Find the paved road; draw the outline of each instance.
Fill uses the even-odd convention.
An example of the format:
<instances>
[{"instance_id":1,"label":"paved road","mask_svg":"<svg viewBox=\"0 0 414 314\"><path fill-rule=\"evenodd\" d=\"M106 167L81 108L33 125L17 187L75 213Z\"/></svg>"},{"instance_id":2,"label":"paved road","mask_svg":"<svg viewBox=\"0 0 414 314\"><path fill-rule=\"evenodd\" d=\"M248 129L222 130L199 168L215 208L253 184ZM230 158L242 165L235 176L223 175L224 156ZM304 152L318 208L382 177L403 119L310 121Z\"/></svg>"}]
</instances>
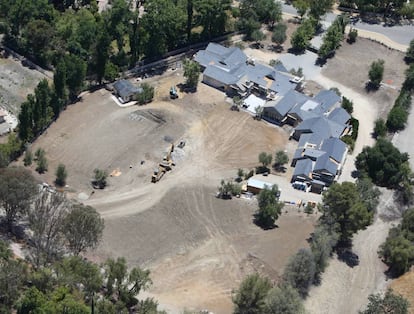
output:
<instances>
[{"instance_id":1,"label":"paved road","mask_svg":"<svg viewBox=\"0 0 414 314\"><path fill-rule=\"evenodd\" d=\"M370 24L359 21L352 25L354 28L362 30L381 34L400 44L405 45L409 45L410 41L414 39L414 25L398 25L390 27L384 26L384 24ZM294 15L298 15L296 9L291 5L286 4L281 1L282 7L282 12L286 14ZM338 16L334 13L327 13L324 17L324 21L331 22Z\"/></svg>"}]
</instances>

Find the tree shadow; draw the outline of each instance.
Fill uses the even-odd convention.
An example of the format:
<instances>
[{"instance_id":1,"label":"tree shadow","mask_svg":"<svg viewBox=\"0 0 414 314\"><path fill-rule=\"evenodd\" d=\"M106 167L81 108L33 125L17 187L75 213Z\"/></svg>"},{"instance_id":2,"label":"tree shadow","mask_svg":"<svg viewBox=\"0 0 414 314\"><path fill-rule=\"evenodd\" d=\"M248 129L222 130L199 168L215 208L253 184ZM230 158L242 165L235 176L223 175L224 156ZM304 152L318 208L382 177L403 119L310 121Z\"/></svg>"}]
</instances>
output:
<instances>
[{"instance_id":1,"label":"tree shadow","mask_svg":"<svg viewBox=\"0 0 414 314\"><path fill-rule=\"evenodd\" d=\"M380 85L375 84L370 81L365 84L365 89L368 93L377 91L379 89Z\"/></svg>"},{"instance_id":2,"label":"tree shadow","mask_svg":"<svg viewBox=\"0 0 414 314\"><path fill-rule=\"evenodd\" d=\"M276 224L275 223L271 224L264 224L260 219L258 213L254 213L256 214L253 214L253 220L252 220L255 225L266 231L268 230L272 230L280 227Z\"/></svg>"},{"instance_id":3,"label":"tree shadow","mask_svg":"<svg viewBox=\"0 0 414 314\"><path fill-rule=\"evenodd\" d=\"M296 49L292 47L288 49L287 52L296 56L301 55L303 55L306 51L306 49L302 50Z\"/></svg>"},{"instance_id":4,"label":"tree shadow","mask_svg":"<svg viewBox=\"0 0 414 314\"><path fill-rule=\"evenodd\" d=\"M177 87L180 91L180 92L189 93L194 93L198 90L197 89L196 87L191 87L186 84L182 83L180 83L176 85Z\"/></svg>"}]
</instances>

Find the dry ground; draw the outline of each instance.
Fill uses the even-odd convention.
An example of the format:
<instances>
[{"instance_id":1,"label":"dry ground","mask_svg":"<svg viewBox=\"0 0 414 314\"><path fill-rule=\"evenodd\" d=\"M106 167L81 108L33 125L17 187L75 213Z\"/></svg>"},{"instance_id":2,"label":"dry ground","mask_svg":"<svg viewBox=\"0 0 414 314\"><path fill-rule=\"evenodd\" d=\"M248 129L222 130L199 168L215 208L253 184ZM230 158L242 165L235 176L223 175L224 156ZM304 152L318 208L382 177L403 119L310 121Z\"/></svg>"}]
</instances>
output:
<instances>
[{"instance_id":1,"label":"dry ground","mask_svg":"<svg viewBox=\"0 0 414 314\"><path fill-rule=\"evenodd\" d=\"M322 75L348 87L360 94L368 96L372 103L377 105L380 117L385 118L399 93L399 90L405 77L404 73L407 67L403 60L404 56L402 52L396 51L374 42L368 39L358 38L356 42L351 45L344 42L341 47L337 51L334 58L328 60L322 71ZM368 93L365 89L365 85L368 80L368 74L371 63L379 59L385 60L383 82L394 87L382 87L377 91ZM359 105L355 101L354 106Z\"/></svg>"},{"instance_id":2,"label":"dry ground","mask_svg":"<svg viewBox=\"0 0 414 314\"><path fill-rule=\"evenodd\" d=\"M395 291L393 292L400 294L406 298L409 301L410 305L408 312L410 314L414 314L414 289L413 291L414 283L414 270L411 270L411 271L405 274L394 281L392 283L389 287Z\"/></svg>"},{"instance_id":3,"label":"dry ground","mask_svg":"<svg viewBox=\"0 0 414 314\"><path fill-rule=\"evenodd\" d=\"M161 305L173 313L180 313L183 308L208 308L216 313L228 313L231 309L230 293L245 275L255 270L262 272L276 281L288 258L298 249L307 245L306 239L313 228L316 216L307 217L293 208L278 221L279 228L264 232L252 223L252 216L257 205L250 200L238 199L226 201L214 198L221 179L235 177L238 168L251 169L257 166L257 156L262 151L273 152L286 146L288 135L285 131L254 119L247 113L230 111L223 94L201 83L196 94L181 94L179 99L172 101L168 98L169 86L182 82L182 75L177 70L162 77L153 77L148 81L156 87L156 100L147 106L120 108L112 101L109 93L104 90L84 95L81 102L67 108L58 119L33 145L32 150L43 147L49 162L49 172L39 176L41 180L52 183L54 179L54 171L60 162L67 166L69 195L76 198L80 193L90 197L85 203L96 207L105 219L104 239L99 249L88 256L99 262L110 256L125 256L130 266L142 265L152 270L153 287L148 293L158 299ZM175 148L177 166L156 184L150 183L151 174L167 150L171 139L175 142L185 138L187 145L182 149ZM92 192L90 181L95 167L110 171L119 170L122 175L109 178L109 185L105 190Z\"/></svg>"},{"instance_id":4,"label":"dry ground","mask_svg":"<svg viewBox=\"0 0 414 314\"><path fill-rule=\"evenodd\" d=\"M7 58L0 58L0 107L3 107L15 114L19 112L20 105L26 98L29 93L33 93L33 90L41 79L46 78L42 73L32 70L27 67L22 66L21 62L14 59L11 56Z\"/></svg>"}]
</instances>

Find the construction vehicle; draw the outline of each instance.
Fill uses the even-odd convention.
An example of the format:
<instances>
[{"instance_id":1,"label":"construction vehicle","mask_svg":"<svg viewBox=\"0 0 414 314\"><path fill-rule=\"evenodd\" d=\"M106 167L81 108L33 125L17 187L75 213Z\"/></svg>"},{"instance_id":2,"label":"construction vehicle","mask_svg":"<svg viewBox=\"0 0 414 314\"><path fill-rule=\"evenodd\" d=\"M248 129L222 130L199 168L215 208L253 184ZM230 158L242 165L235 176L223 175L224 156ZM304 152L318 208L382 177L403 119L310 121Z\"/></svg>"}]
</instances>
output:
<instances>
[{"instance_id":1,"label":"construction vehicle","mask_svg":"<svg viewBox=\"0 0 414 314\"><path fill-rule=\"evenodd\" d=\"M175 86L172 86L170 89L170 98L172 99L176 99L178 98L178 94Z\"/></svg>"},{"instance_id":2,"label":"construction vehicle","mask_svg":"<svg viewBox=\"0 0 414 314\"><path fill-rule=\"evenodd\" d=\"M163 176L166 172L172 170L172 166L175 166L175 164L171 157L172 154L174 150L174 144L171 144L171 145L166 155L160 163L158 167L154 172L151 179L151 182L154 183L158 182Z\"/></svg>"}]
</instances>

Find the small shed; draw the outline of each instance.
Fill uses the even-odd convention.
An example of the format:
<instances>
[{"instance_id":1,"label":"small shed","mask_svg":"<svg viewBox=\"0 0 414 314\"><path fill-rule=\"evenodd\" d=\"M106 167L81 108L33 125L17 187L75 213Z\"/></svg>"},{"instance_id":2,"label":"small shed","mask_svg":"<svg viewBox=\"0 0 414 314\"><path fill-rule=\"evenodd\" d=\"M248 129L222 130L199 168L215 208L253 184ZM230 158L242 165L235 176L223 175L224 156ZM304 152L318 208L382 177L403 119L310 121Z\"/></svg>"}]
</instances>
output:
<instances>
[{"instance_id":1,"label":"small shed","mask_svg":"<svg viewBox=\"0 0 414 314\"><path fill-rule=\"evenodd\" d=\"M266 187L270 189L273 185L277 185L279 180L281 179L276 176L271 174L266 175L260 174L259 175L255 175L248 179L247 184L247 191L252 193L257 194Z\"/></svg>"},{"instance_id":2,"label":"small shed","mask_svg":"<svg viewBox=\"0 0 414 314\"><path fill-rule=\"evenodd\" d=\"M124 103L135 100L137 100L137 95L138 95L144 91L141 87L134 86L130 81L122 79L117 81L113 84L114 89L116 93Z\"/></svg>"}]
</instances>

